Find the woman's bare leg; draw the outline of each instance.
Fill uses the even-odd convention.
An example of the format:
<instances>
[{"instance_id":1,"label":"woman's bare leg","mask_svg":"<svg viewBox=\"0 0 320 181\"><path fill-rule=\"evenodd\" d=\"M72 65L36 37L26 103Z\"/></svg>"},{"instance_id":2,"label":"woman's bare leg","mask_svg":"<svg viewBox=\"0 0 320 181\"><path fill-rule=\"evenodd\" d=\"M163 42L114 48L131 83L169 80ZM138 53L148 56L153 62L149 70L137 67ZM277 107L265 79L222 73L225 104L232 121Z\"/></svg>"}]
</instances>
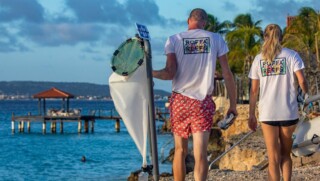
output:
<instances>
[{"instance_id":1,"label":"woman's bare leg","mask_svg":"<svg viewBox=\"0 0 320 181\"><path fill-rule=\"evenodd\" d=\"M285 127L280 127L280 137L281 151L280 149L281 159L280 166L282 171L283 179L285 181L289 181L291 180L292 170L292 161L290 153L291 153L292 145L293 144L292 135L296 127L296 125L291 125L293 126Z\"/></svg>"},{"instance_id":2,"label":"woman's bare leg","mask_svg":"<svg viewBox=\"0 0 320 181\"><path fill-rule=\"evenodd\" d=\"M267 152L269 164L268 169L268 175L269 181L280 181L280 153L279 134L279 129L281 129L277 126L273 126L262 123L261 125L262 127L265 143L267 148Z\"/></svg>"}]
</instances>

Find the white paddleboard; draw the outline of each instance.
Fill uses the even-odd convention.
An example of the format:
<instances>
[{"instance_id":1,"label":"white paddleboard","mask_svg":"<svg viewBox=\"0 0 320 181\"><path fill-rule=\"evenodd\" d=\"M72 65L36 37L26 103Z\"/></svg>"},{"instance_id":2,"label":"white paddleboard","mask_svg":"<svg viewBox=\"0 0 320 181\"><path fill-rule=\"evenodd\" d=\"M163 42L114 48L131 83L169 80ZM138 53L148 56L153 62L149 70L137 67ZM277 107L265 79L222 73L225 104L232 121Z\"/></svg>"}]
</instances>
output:
<instances>
[{"instance_id":1,"label":"white paddleboard","mask_svg":"<svg viewBox=\"0 0 320 181\"><path fill-rule=\"evenodd\" d=\"M302 124L301 125L297 127L293 135L293 140L294 138L292 153L296 156L307 156L319 151L320 143L319 139L320 135L320 117L317 117L310 120L302 122Z\"/></svg>"}]
</instances>

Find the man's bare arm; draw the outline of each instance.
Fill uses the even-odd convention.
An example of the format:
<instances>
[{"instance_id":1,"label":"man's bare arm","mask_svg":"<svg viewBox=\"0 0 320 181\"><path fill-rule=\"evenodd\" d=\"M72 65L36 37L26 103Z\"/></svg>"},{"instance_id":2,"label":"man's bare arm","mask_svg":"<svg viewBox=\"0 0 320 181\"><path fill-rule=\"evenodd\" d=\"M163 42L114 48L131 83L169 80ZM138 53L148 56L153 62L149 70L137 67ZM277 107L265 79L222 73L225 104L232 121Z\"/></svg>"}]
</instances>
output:
<instances>
[{"instance_id":1,"label":"man's bare arm","mask_svg":"<svg viewBox=\"0 0 320 181\"><path fill-rule=\"evenodd\" d=\"M251 87L250 91L249 112L249 116L248 125L251 130L256 131L257 127L257 119L255 113L257 100L259 92L259 82L261 82L257 79L251 79Z\"/></svg>"},{"instance_id":2,"label":"man's bare arm","mask_svg":"<svg viewBox=\"0 0 320 181\"><path fill-rule=\"evenodd\" d=\"M230 101L230 107L228 113L233 112L236 114L237 114L236 107L236 88L232 72L231 71L228 64L228 60L226 54L219 57L219 62L221 66L222 70L222 75L225 81L225 83L229 97Z\"/></svg>"},{"instance_id":3,"label":"man's bare arm","mask_svg":"<svg viewBox=\"0 0 320 181\"><path fill-rule=\"evenodd\" d=\"M251 84L250 95L250 99L249 104L250 102L249 111L249 115L250 117L255 116L255 112L257 100L259 92L259 80L257 79L251 79Z\"/></svg>"},{"instance_id":4,"label":"man's bare arm","mask_svg":"<svg viewBox=\"0 0 320 181\"><path fill-rule=\"evenodd\" d=\"M167 59L165 68L160 70L153 70L152 74L153 76L153 77L164 80L172 80L174 77L176 73L177 68L177 64L176 55L174 53L170 53L168 54L167 55Z\"/></svg>"}]
</instances>

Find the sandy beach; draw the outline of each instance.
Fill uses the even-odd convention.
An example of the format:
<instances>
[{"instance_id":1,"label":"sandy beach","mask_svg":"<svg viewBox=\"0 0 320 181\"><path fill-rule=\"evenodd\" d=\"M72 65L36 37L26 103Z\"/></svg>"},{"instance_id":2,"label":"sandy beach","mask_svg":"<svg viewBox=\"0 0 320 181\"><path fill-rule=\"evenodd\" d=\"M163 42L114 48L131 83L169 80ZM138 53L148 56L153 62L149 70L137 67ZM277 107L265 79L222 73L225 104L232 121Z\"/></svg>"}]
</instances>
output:
<instances>
[{"instance_id":1,"label":"sandy beach","mask_svg":"<svg viewBox=\"0 0 320 181\"><path fill-rule=\"evenodd\" d=\"M222 158L219 165L221 169L214 169L209 171L208 178L209 181L217 181L221 180L226 181L254 181L267 180L268 176L267 169L261 170L253 170L251 167L266 159L266 149L263 138L262 133L260 129L245 140ZM293 164L293 169L292 180L295 181L306 181L304 180L316 181L320 180L320 153L318 152L309 157L296 157L292 156ZM236 142L248 132L247 122L248 116L248 105L238 105L237 109L239 114L234 124L227 130L222 132L222 136L229 144ZM193 172L191 172L186 176L186 180L194 181ZM173 177L161 177L160 181L173 181Z\"/></svg>"},{"instance_id":2,"label":"sandy beach","mask_svg":"<svg viewBox=\"0 0 320 181\"><path fill-rule=\"evenodd\" d=\"M267 180L267 171L266 169L262 171L237 171L223 170L215 169L210 171L208 175L208 181L250 181ZM320 163L315 163L317 164L312 164L299 167L294 167L292 177L292 181L319 181L320 179ZM193 175L193 171L187 175L186 180L190 181L194 181ZM173 177L162 177L161 176L160 181L173 181Z\"/></svg>"}]
</instances>

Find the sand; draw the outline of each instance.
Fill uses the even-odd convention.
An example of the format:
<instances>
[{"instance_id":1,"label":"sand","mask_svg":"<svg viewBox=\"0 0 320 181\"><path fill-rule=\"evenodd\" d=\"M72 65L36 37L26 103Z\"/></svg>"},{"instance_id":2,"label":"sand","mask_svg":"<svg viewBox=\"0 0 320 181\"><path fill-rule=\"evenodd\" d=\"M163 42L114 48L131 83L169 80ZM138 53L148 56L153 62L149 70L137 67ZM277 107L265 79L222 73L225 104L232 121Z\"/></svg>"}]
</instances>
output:
<instances>
[{"instance_id":1,"label":"sand","mask_svg":"<svg viewBox=\"0 0 320 181\"><path fill-rule=\"evenodd\" d=\"M215 169L210 171L208 175L208 180L211 181L254 181L267 180L267 170L259 171L235 171L221 170ZM317 164L308 165L300 167L296 167L293 169L292 180L293 181L319 181L320 179L320 163L315 163ZM159 179L161 180L159 181L173 181L173 177L163 177ZM193 181L193 173L189 173L186 178L186 180L191 181Z\"/></svg>"}]
</instances>

